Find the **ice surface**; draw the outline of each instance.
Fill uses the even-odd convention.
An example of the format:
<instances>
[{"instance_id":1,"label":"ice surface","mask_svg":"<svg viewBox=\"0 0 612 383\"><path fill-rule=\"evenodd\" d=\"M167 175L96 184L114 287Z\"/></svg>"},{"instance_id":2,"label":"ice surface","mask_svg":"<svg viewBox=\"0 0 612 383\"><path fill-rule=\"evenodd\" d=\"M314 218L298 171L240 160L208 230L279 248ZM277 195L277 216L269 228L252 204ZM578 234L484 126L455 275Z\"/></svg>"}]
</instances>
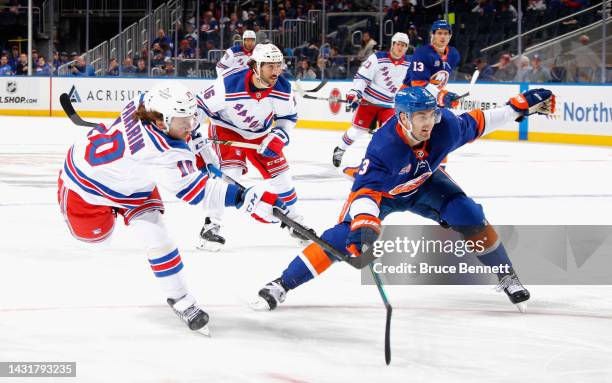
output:
<instances>
[{"instance_id":1,"label":"ice surface","mask_svg":"<svg viewBox=\"0 0 612 383\"><path fill-rule=\"evenodd\" d=\"M263 284L278 276L300 249L279 227L261 225L233 211L228 213L224 232L229 243L222 253L212 254L195 251L194 244L203 219L201 211L162 193L167 202L166 222L181 251L190 289L211 315L211 339L190 332L168 309L143 252L122 223L118 222L111 245L102 248L73 241L63 221L56 202L56 176L72 140L84 131L63 118L0 117L0 241L0 361L77 361L77 382L450 382L611 382L612 378L612 287L606 286L530 286L529 314L521 315L504 296L488 286L387 286L387 292L394 307L392 331L393 360L388 368L383 358L384 310L374 286L361 286L359 272L340 263L313 281L289 293L286 303L274 312L255 313L246 306ZM612 224L612 151L604 148L482 141L468 145L450 156L448 170L458 183L483 206L493 224ZM296 130L288 153L306 223L320 232L334 223L351 184L331 168L331 153L342 132ZM426 223L424 219L408 214L394 214L385 223ZM348 162L357 162L366 144L360 140L346 155ZM252 170L243 182L249 184L258 179Z\"/></svg>"}]
</instances>

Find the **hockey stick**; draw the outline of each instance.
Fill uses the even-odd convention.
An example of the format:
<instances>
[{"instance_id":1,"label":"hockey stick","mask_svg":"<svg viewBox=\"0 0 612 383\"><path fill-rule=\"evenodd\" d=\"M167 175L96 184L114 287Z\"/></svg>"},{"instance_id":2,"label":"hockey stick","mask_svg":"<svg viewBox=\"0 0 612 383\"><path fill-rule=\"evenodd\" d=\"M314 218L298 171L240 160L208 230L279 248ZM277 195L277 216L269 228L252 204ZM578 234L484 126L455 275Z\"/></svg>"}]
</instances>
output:
<instances>
[{"instance_id":1,"label":"hockey stick","mask_svg":"<svg viewBox=\"0 0 612 383\"><path fill-rule=\"evenodd\" d=\"M479 76L480 72L477 68L474 72L470 81L468 92L465 93L461 95L456 99L454 100L459 100L469 96L473 89L474 85L476 82Z\"/></svg>"},{"instance_id":2,"label":"hockey stick","mask_svg":"<svg viewBox=\"0 0 612 383\"><path fill-rule=\"evenodd\" d=\"M301 81L299 79L295 81L295 83L297 92L303 97L304 97L304 93L316 93L326 85L328 81L324 80L314 88L309 90L304 90L301 85Z\"/></svg>"},{"instance_id":3,"label":"hockey stick","mask_svg":"<svg viewBox=\"0 0 612 383\"><path fill-rule=\"evenodd\" d=\"M384 289L384 285L380 277L373 269L373 262L369 262L365 263L364 255L357 257L349 257L315 234L300 224L291 219L279 209L274 209L273 215L278 218L284 223L323 248L340 261L345 261L355 268L360 269L368 265L380 295L383 301L386 311L385 340L385 361L388 366L391 360L390 331L392 311L392 307L387 297ZM213 165L207 165L209 171L229 183L237 185L242 191L246 188L229 176L221 172L222 171Z\"/></svg>"},{"instance_id":4,"label":"hockey stick","mask_svg":"<svg viewBox=\"0 0 612 383\"><path fill-rule=\"evenodd\" d=\"M226 140L222 140L211 138L207 138L206 141L221 145L231 146L238 147L254 149L259 149L260 145L252 143L248 143L235 141Z\"/></svg>"},{"instance_id":5,"label":"hockey stick","mask_svg":"<svg viewBox=\"0 0 612 383\"><path fill-rule=\"evenodd\" d=\"M85 121L78 115L73 106L71 102L68 94L62 93L60 96L60 103L64 111L74 124L78 126L91 127L97 127L99 125L91 122ZM214 138L208 138L207 141L222 145L231 146L254 149L259 149L260 145L251 143L247 143L234 141L213 139Z\"/></svg>"},{"instance_id":6,"label":"hockey stick","mask_svg":"<svg viewBox=\"0 0 612 383\"><path fill-rule=\"evenodd\" d=\"M78 126L91 127L98 127L99 125L95 123L84 121L76 112L74 108L71 103L69 95L63 92L60 96L60 103L64 111L73 123Z\"/></svg>"},{"instance_id":7,"label":"hockey stick","mask_svg":"<svg viewBox=\"0 0 612 383\"><path fill-rule=\"evenodd\" d=\"M308 99L325 101L329 102L350 103L352 103L350 101L343 99L337 99L329 97L318 97L305 94L301 97ZM368 102L367 105L386 108L391 108L387 105L373 103Z\"/></svg>"}]
</instances>

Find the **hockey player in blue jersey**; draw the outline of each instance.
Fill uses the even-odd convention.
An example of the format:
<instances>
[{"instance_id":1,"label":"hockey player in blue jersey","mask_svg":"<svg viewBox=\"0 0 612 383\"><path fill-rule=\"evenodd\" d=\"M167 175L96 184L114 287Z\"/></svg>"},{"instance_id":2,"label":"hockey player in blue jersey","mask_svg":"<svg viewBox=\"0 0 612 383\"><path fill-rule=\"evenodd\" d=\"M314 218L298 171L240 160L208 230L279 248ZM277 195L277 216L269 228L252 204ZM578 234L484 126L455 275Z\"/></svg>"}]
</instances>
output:
<instances>
[{"instance_id":1,"label":"hockey player in blue jersey","mask_svg":"<svg viewBox=\"0 0 612 383\"><path fill-rule=\"evenodd\" d=\"M371 140L337 224L324 232L320 237L347 255L360 256L365 246L371 247L381 231L381 221L391 213L408 211L433 220L472 239L484 241L484 250L478 254L478 261L488 266L504 264L512 265L494 229L485 218L482 206L466 195L460 187L439 166L442 159L452 151L512 121L519 121L531 114L554 114L555 96L547 89L534 89L511 98L505 107L486 110L477 109L457 116L447 109L439 108L437 101L424 87L411 87L400 91L395 98L396 115L383 125ZM314 242L307 247L289 264L280 277L267 284L259 292L258 301L252 304L255 309L273 309L285 300L287 292L312 279L324 271L334 262L334 258ZM512 303L519 304L529 299L529 292L523 287L511 266L509 272L497 274L500 285Z\"/></svg>"},{"instance_id":2,"label":"hockey player in blue jersey","mask_svg":"<svg viewBox=\"0 0 612 383\"><path fill-rule=\"evenodd\" d=\"M449 108L458 106L458 96L456 93L450 92L444 89L449 81L451 73L458 65L460 61L460 55L456 48L449 45L452 35L452 27L446 20L439 20L432 23L431 34L431 44L418 47L411 58L411 65L403 83L405 87L416 86L424 87L438 100L438 105Z\"/></svg>"}]
</instances>

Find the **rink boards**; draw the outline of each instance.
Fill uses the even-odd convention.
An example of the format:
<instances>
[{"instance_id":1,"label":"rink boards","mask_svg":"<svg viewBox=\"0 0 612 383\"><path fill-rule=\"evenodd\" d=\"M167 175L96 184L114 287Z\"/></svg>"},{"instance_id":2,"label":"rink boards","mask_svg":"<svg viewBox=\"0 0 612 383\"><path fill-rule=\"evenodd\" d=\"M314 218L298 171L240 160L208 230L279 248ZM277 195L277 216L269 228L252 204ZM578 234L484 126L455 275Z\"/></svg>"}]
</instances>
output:
<instances>
[{"instance_id":1,"label":"rink boards","mask_svg":"<svg viewBox=\"0 0 612 383\"><path fill-rule=\"evenodd\" d=\"M612 86L583 84L559 85L516 83L478 83L474 88L471 95L461 101L459 112L477 108L486 109L503 105L509 97L527 89L545 86L557 95L557 114L550 118L538 117L517 125L512 123L488 136L493 139L612 146ZM0 80L0 115L51 116L64 116L58 101L60 93L69 93L76 109L83 117L96 118L114 118L127 101L163 79L156 78L110 77L81 78L77 77L5 77ZM335 130L343 130L350 126L352 115L345 104L320 100L304 99L296 92L300 128ZM307 93L319 97L344 98L351 87L351 81L329 81L316 93ZM194 79L178 79L196 92L212 84L213 80ZM465 83L450 83L448 89L460 94L467 92L469 85ZM303 90L314 89L321 81L305 81L300 85Z\"/></svg>"}]
</instances>

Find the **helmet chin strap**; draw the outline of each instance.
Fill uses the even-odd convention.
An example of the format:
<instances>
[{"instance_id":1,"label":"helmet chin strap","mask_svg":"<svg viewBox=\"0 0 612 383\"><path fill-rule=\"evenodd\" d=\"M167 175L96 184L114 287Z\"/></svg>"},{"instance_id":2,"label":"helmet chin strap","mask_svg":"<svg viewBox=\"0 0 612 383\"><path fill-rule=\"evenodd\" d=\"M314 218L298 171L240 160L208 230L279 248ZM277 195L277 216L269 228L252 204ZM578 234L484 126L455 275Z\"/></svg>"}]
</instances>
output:
<instances>
[{"instance_id":1,"label":"helmet chin strap","mask_svg":"<svg viewBox=\"0 0 612 383\"><path fill-rule=\"evenodd\" d=\"M410 137L418 143L423 142L423 140L420 140L413 134L411 122L408 120L410 127L405 126L401 121L401 119L398 119L398 122L402 128L405 134L409 135Z\"/></svg>"}]
</instances>

